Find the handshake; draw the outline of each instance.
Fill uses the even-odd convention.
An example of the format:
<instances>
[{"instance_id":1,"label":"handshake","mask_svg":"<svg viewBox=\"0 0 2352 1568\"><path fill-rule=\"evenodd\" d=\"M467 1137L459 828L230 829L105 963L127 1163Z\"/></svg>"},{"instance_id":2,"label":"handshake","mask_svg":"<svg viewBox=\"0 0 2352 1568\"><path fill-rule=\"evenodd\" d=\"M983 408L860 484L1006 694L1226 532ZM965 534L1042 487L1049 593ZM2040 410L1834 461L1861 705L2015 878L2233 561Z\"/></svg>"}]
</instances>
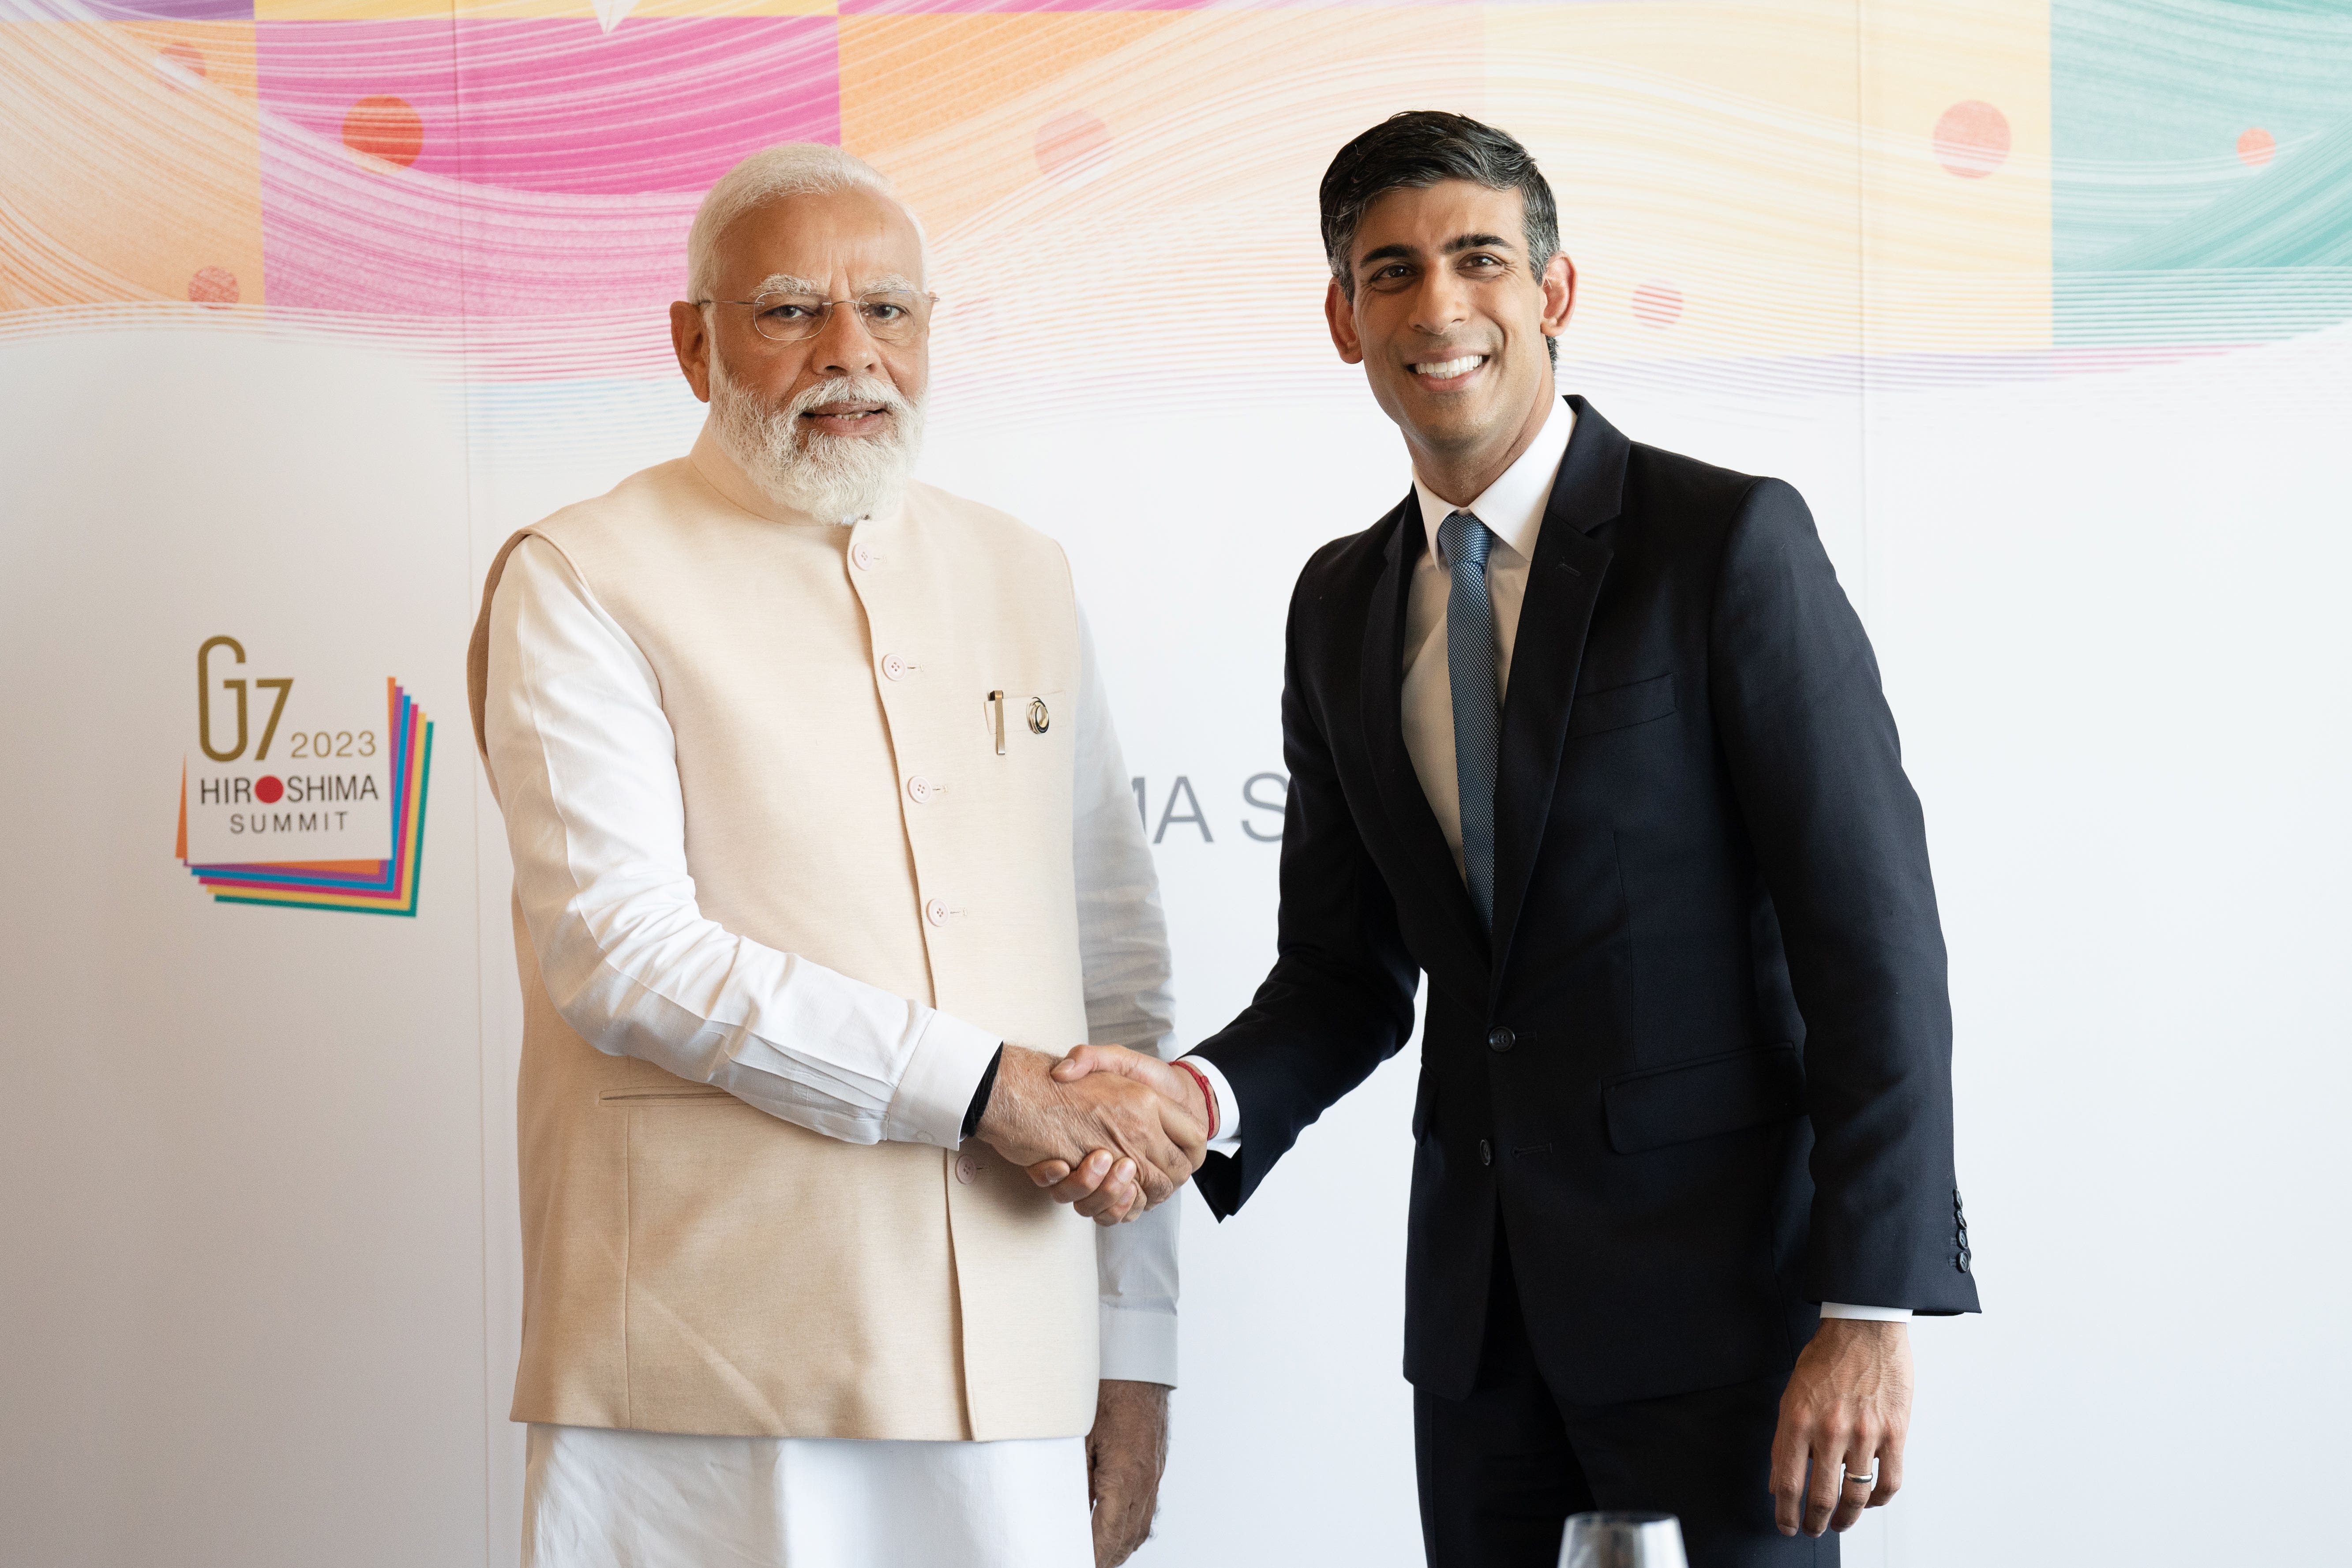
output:
<instances>
[{"instance_id":1,"label":"handshake","mask_svg":"<svg viewBox=\"0 0 2352 1568\"><path fill-rule=\"evenodd\" d=\"M1026 1167L1034 1182L1099 1225L1111 1226L1133 1218L1171 1197L1203 1161L1211 1112L1193 1075L1146 1054L1118 1046L1080 1046L1062 1059L1007 1043L976 1135L1009 1161Z\"/></svg>"}]
</instances>

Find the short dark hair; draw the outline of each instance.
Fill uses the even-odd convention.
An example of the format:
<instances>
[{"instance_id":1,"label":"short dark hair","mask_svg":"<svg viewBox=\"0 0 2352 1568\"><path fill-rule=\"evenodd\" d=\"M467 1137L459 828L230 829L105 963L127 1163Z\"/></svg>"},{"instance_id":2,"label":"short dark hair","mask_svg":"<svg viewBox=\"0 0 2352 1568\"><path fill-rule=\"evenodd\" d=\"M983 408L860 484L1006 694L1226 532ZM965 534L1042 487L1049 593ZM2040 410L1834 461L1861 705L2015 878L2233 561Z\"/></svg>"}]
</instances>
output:
<instances>
[{"instance_id":1,"label":"short dark hair","mask_svg":"<svg viewBox=\"0 0 2352 1568\"><path fill-rule=\"evenodd\" d=\"M1398 113L1351 140L1336 155L1321 182L1319 195L1321 232L1332 274L1351 300L1355 292L1349 252L1363 215L1379 196L1399 188L1425 188L1447 180L1466 180L1496 191L1516 189L1523 195L1525 238L1530 267L1538 273L1559 250L1558 215L1553 193L1528 150L1508 133L1459 114L1421 110Z\"/></svg>"}]
</instances>

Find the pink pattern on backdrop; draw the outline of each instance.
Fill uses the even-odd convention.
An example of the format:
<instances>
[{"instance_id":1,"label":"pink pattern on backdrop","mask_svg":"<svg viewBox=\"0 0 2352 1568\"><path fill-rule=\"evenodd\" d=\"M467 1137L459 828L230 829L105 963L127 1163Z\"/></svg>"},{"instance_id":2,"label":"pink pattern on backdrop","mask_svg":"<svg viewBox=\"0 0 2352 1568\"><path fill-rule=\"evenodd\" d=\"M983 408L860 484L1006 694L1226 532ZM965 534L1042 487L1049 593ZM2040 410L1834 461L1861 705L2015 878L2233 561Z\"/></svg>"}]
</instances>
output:
<instances>
[{"instance_id":1,"label":"pink pattern on backdrop","mask_svg":"<svg viewBox=\"0 0 2352 1568\"><path fill-rule=\"evenodd\" d=\"M381 95L404 100L424 123L424 143L413 165L417 171L511 189L602 195L703 190L743 152L791 139L838 142L837 26L831 17L634 18L608 35L593 20L261 23L257 29L263 107L335 142L354 103Z\"/></svg>"},{"instance_id":2,"label":"pink pattern on backdrop","mask_svg":"<svg viewBox=\"0 0 2352 1568\"><path fill-rule=\"evenodd\" d=\"M1076 13L1185 11L1213 8L1218 0L838 0L842 16L1022 13ZM1321 0L1273 0L1272 9L1292 5L1303 9L1318 5Z\"/></svg>"},{"instance_id":3,"label":"pink pattern on backdrop","mask_svg":"<svg viewBox=\"0 0 2352 1568\"><path fill-rule=\"evenodd\" d=\"M782 140L839 141L836 26L831 17L635 18L608 36L593 20L266 24L257 27L263 108L262 179L267 287L273 306L373 313L503 316L657 310L681 289L684 233L701 191L742 154ZM398 98L415 110L422 143L408 169L357 155L345 145L345 118L362 98Z\"/></svg>"}]
</instances>

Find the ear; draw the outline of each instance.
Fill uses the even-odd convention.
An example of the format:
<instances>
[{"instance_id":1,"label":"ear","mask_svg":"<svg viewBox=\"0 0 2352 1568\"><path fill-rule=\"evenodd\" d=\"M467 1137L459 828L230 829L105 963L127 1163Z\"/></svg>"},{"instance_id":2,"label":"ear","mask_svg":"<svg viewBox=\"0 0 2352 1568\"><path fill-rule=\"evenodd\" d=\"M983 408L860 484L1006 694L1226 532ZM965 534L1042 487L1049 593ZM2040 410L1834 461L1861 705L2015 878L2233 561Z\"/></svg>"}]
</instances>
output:
<instances>
[{"instance_id":1,"label":"ear","mask_svg":"<svg viewBox=\"0 0 2352 1568\"><path fill-rule=\"evenodd\" d=\"M1334 278L1328 285L1325 306L1328 323L1334 344L1343 363L1353 364L1362 363L1363 355L1353 319L1353 307L1338 279Z\"/></svg>"},{"instance_id":2,"label":"ear","mask_svg":"<svg viewBox=\"0 0 2352 1568\"><path fill-rule=\"evenodd\" d=\"M1555 338L1563 335L1573 308L1577 275L1572 260L1563 252L1555 255L1546 268L1541 279L1543 308L1541 329L1545 336Z\"/></svg>"},{"instance_id":3,"label":"ear","mask_svg":"<svg viewBox=\"0 0 2352 1568\"><path fill-rule=\"evenodd\" d=\"M709 356L711 346L708 322L704 311L686 301L673 301L669 308L673 346L681 372L699 402L709 402Z\"/></svg>"}]
</instances>

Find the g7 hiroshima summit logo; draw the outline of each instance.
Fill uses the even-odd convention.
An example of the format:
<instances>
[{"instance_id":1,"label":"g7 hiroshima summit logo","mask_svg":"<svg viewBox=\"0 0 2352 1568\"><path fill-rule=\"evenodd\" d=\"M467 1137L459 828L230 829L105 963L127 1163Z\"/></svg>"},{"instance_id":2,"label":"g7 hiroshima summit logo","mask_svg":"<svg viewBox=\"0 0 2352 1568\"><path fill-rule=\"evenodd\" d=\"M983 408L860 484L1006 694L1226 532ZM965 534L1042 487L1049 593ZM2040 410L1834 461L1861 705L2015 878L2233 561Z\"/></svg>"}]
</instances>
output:
<instances>
[{"instance_id":1,"label":"g7 hiroshima summit logo","mask_svg":"<svg viewBox=\"0 0 2352 1568\"><path fill-rule=\"evenodd\" d=\"M196 651L195 750L184 755L176 856L217 901L413 916L416 909L434 726L395 680L386 679L379 720L364 679L305 677L299 700L295 676L247 674L246 647L236 637L219 634L205 640Z\"/></svg>"}]
</instances>

